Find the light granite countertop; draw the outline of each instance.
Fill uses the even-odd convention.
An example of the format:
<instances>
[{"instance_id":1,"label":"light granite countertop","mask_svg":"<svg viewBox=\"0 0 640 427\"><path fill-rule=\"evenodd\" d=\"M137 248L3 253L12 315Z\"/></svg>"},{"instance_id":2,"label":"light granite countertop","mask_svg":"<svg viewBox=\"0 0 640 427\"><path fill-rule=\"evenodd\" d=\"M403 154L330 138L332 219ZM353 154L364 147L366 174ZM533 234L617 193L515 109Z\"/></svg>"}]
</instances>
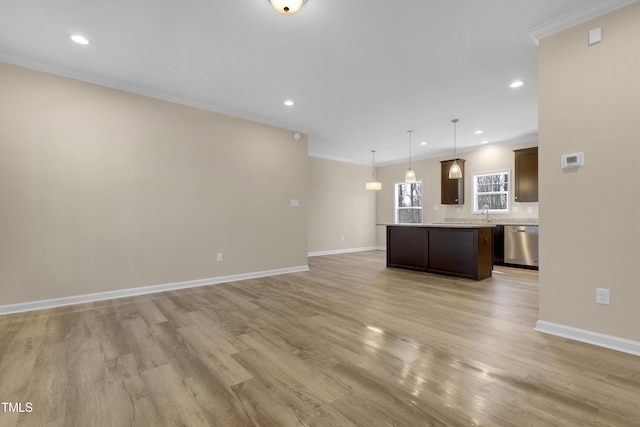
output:
<instances>
[{"instance_id":1,"label":"light granite countertop","mask_svg":"<svg viewBox=\"0 0 640 427\"><path fill-rule=\"evenodd\" d=\"M494 227L500 224L486 223L482 224L460 223L412 223L408 224L375 224L381 226L388 226L411 227L438 228L466 228L470 229L481 228L490 228Z\"/></svg>"}]
</instances>

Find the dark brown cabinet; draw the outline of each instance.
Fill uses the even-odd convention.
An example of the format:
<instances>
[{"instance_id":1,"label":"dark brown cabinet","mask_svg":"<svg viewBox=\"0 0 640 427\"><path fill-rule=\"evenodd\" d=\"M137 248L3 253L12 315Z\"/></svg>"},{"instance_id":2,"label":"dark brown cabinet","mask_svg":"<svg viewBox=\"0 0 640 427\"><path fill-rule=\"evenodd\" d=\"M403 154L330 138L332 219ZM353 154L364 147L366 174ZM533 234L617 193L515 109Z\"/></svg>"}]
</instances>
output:
<instances>
[{"instance_id":1,"label":"dark brown cabinet","mask_svg":"<svg viewBox=\"0 0 640 427\"><path fill-rule=\"evenodd\" d=\"M428 272L460 276L480 280L490 277L493 265L492 241L491 228L466 229L444 228L431 228L429 232L429 240L428 245L430 249L428 259Z\"/></svg>"},{"instance_id":2,"label":"dark brown cabinet","mask_svg":"<svg viewBox=\"0 0 640 427\"><path fill-rule=\"evenodd\" d=\"M515 202L538 202L538 147L533 147L519 150L514 150L515 158L514 196Z\"/></svg>"},{"instance_id":3,"label":"dark brown cabinet","mask_svg":"<svg viewBox=\"0 0 640 427\"><path fill-rule=\"evenodd\" d=\"M441 204L464 204L464 169L465 159L457 159L458 165L460 166L463 176L461 179L449 179L449 170L454 161L453 159L451 160L441 161Z\"/></svg>"},{"instance_id":4,"label":"dark brown cabinet","mask_svg":"<svg viewBox=\"0 0 640 427\"><path fill-rule=\"evenodd\" d=\"M427 253L428 233L428 228L417 228L406 226L400 226L396 227L387 227L387 266L394 267L400 267L420 270L424 270L427 262L428 252Z\"/></svg>"},{"instance_id":5,"label":"dark brown cabinet","mask_svg":"<svg viewBox=\"0 0 640 427\"><path fill-rule=\"evenodd\" d=\"M481 280L491 277L493 264L492 227L433 227L420 225L412 226L389 226L387 228L387 266L405 268L433 273L464 277Z\"/></svg>"},{"instance_id":6,"label":"dark brown cabinet","mask_svg":"<svg viewBox=\"0 0 640 427\"><path fill-rule=\"evenodd\" d=\"M493 227L493 261L494 265L500 265L504 264L504 225L497 225Z\"/></svg>"}]
</instances>

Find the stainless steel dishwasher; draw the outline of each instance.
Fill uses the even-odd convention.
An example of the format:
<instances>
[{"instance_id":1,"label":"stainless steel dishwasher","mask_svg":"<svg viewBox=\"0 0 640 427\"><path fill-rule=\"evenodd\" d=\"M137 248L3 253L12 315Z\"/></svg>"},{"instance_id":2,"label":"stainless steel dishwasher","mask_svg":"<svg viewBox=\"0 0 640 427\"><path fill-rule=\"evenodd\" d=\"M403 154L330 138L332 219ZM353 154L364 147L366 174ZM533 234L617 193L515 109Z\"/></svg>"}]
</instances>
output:
<instances>
[{"instance_id":1,"label":"stainless steel dishwasher","mask_svg":"<svg viewBox=\"0 0 640 427\"><path fill-rule=\"evenodd\" d=\"M538 226L510 225L504 225L504 262L508 264L520 265L534 267L539 267L538 252Z\"/></svg>"}]
</instances>

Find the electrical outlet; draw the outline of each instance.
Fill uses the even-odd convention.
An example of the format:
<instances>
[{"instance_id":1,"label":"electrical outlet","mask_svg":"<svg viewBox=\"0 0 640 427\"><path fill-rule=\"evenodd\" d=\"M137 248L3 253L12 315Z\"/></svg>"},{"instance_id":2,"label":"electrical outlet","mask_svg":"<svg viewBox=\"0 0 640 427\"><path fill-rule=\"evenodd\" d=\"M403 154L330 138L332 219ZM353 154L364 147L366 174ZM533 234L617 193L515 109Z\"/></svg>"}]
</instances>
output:
<instances>
[{"instance_id":1,"label":"electrical outlet","mask_svg":"<svg viewBox=\"0 0 640 427\"><path fill-rule=\"evenodd\" d=\"M601 288L596 288L596 303L601 304L609 305L610 303L610 291L609 289Z\"/></svg>"},{"instance_id":2,"label":"electrical outlet","mask_svg":"<svg viewBox=\"0 0 640 427\"><path fill-rule=\"evenodd\" d=\"M341 241L344 242L345 240L345 236L341 236Z\"/></svg>"},{"instance_id":3,"label":"electrical outlet","mask_svg":"<svg viewBox=\"0 0 640 427\"><path fill-rule=\"evenodd\" d=\"M218 253L217 256L217 262L222 262L223 260L223 253Z\"/></svg>"}]
</instances>

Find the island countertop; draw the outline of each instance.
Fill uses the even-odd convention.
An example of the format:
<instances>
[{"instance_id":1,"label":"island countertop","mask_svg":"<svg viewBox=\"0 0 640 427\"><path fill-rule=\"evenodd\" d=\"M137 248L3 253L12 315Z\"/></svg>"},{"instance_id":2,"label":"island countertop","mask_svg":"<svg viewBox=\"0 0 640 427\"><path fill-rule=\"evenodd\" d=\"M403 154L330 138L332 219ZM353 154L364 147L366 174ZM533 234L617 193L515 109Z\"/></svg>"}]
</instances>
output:
<instances>
[{"instance_id":1,"label":"island countertop","mask_svg":"<svg viewBox=\"0 0 640 427\"><path fill-rule=\"evenodd\" d=\"M415 223L393 224L383 224L375 224L378 226L390 226L409 227L413 227L452 228L465 228L469 229L486 228L491 228L496 226L500 224L488 223L484 224L462 223Z\"/></svg>"}]
</instances>

